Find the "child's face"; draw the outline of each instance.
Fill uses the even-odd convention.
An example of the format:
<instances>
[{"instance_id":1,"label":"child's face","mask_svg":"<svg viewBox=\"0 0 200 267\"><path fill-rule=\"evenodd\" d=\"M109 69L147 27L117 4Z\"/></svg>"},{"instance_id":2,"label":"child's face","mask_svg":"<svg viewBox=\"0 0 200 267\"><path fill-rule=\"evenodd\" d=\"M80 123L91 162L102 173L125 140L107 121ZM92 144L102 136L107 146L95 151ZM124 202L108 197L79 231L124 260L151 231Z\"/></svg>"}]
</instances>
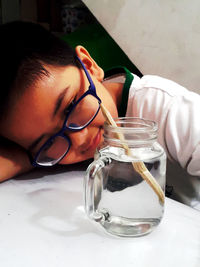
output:
<instances>
[{"instance_id":1,"label":"child's face","mask_svg":"<svg viewBox=\"0 0 200 267\"><path fill-rule=\"evenodd\" d=\"M81 70L74 66L61 67L45 66L51 75L47 76L44 76L39 80L34 85L27 89L25 93L21 96L12 108L3 124L3 135L17 143L26 149L29 150L33 143L36 143L31 151L34 155L49 137L56 133L62 128L65 117L65 109L75 97L79 98L84 92L88 90L89 83L83 70ZM93 157L96 148L99 143L102 142L102 138L104 118L100 110L95 119L87 127L80 131L76 132L67 132L72 144L68 154L60 162L60 164L69 164L79 162ZM96 92L113 117L117 117L118 116L116 104L107 89L102 85L100 80L95 73L86 65L96 87ZM57 110L55 115L55 109Z\"/></svg>"}]
</instances>

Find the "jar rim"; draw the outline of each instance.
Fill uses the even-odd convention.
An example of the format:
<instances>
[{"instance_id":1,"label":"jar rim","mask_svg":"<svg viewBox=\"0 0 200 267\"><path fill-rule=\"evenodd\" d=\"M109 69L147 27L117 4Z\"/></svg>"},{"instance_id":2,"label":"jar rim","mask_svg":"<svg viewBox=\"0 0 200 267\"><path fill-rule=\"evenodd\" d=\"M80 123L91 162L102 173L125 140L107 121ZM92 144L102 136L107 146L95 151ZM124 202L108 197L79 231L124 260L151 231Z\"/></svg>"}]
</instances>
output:
<instances>
[{"instance_id":1,"label":"jar rim","mask_svg":"<svg viewBox=\"0 0 200 267\"><path fill-rule=\"evenodd\" d=\"M134 132L138 132L136 133L147 131L153 133L153 132L157 132L158 128L158 126L156 122L155 121L144 118L138 117L117 117L119 118L114 118L114 120L118 127L113 126L109 124L106 121L104 124L104 129L106 129L110 131L116 131L125 132L123 131L130 132L128 131ZM123 124L126 124L126 126L119 126Z\"/></svg>"}]
</instances>

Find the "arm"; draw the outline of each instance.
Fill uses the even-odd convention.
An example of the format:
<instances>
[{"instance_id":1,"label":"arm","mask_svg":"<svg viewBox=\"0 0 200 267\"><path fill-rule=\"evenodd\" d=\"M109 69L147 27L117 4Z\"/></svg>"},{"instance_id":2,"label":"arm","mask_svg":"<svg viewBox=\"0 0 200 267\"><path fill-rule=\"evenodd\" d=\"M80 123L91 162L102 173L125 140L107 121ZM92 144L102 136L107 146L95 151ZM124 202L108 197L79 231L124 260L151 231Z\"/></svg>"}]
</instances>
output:
<instances>
[{"instance_id":1,"label":"arm","mask_svg":"<svg viewBox=\"0 0 200 267\"><path fill-rule=\"evenodd\" d=\"M33 168L30 163L27 155L23 148L4 139L0 139L0 182L4 181L17 175L21 174L30 170L33 169Z\"/></svg>"},{"instance_id":2,"label":"arm","mask_svg":"<svg viewBox=\"0 0 200 267\"><path fill-rule=\"evenodd\" d=\"M177 97L173 102L168 113L165 129L165 141L167 145L169 151L173 158L180 163L181 166L186 169L189 174L191 175L200 177L200 121L199 117L200 113L200 95L196 94L192 92L188 92L185 96Z\"/></svg>"}]
</instances>

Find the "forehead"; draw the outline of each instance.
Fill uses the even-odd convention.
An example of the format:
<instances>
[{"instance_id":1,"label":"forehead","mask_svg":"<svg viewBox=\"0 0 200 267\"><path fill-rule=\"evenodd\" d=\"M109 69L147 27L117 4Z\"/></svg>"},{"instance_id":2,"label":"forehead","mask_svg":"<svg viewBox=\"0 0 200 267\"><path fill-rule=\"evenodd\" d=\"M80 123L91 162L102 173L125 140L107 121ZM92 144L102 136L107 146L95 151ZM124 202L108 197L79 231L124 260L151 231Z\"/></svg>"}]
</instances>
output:
<instances>
[{"instance_id":1,"label":"forehead","mask_svg":"<svg viewBox=\"0 0 200 267\"><path fill-rule=\"evenodd\" d=\"M41 77L25 90L23 94L17 98L17 96L15 100L10 108L11 113L18 111L23 114L27 110L29 115L33 114L38 116L42 115L44 111L52 110L52 105L54 105L56 100L58 96L66 87L75 85L80 80L78 73L77 68L72 66L63 67L45 66L45 67L49 74L47 75L42 75Z\"/></svg>"},{"instance_id":2,"label":"forehead","mask_svg":"<svg viewBox=\"0 0 200 267\"><path fill-rule=\"evenodd\" d=\"M75 87L80 81L80 76L79 72L77 68L72 66L63 67L55 68L57 67L46 66L49 73L48 77L44 75L41 78L28 88L24 92L21 96L17 97L11 101L10 106L5 118L2 122L1 128L3 133L2 135L21 145L26 148L36 139L42 134L49 131L56 123L51 121L52 116L51 116L55 106L55 103L60 93L69 86Z\"/></svg>"},{"instance_id":3,"label":"forehead","mask_svg":"<svg viewBox=\"0 0 200 267\"><path fill-rule=\"evenodd\" d=\"M44 67L47 71L48 75L44 74L43 73L40 77L39 75L36 80L29 86L23 90L22 89L22 94L18 94L19 89L18 91L17 86L15 89L13 95L14 95L10 102L10 108L12 112L12 107L19 105L20 101L20 105L27 104L25 103L30 104L30 103L38 105L40 101L40 99L46 100L48 103L48 99L54 98L60 91L61 90L66 87L66 84L71 85L75 84L75 83L79 82L80 78L80 75L78 70L77 67L73 66L68 66L62 67L58 66L44 65ZM25 76L24 79L26 79Z\"/></svg>"}]
</instances>

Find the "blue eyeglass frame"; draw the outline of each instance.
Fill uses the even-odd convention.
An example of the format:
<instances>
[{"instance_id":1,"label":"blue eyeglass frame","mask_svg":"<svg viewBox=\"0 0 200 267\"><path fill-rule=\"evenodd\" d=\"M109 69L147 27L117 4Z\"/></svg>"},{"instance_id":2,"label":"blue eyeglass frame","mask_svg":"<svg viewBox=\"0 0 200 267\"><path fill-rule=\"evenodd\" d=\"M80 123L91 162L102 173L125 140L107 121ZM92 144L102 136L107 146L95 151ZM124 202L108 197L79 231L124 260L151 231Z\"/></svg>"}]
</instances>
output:
<instances>
[{"instance_id":1,"label":"blue eyeglass frame","mask_svg":"<svg viewBox=\"0 0 200 267\"><path fill-rule=\"evenodd\" d=\"M100 108L101 100L97 95L96 92L96 88L86 68L81 60L77 55L76 58L78 60L82 67L90 84L88 90L71 106L67 115L64 121L62 129L58 132L49 138L41 147L34 157L33 158L30 152L28 152L28 153L31 164L35 167L40 167L53 166L55 165L64 158L70 149L71 145L71 141L68 136L63 133L67 130L75 132L83 129L86 127L94 120L98 113ZM95 97L98 101L99 103L99 107L96 113L93 117L88 123L83 126L75 128L71 128L66 126L66 123L70 115L73 110L82 99L87 95L91 95ZM59 160L59 161L52 165L41 165L37 163L37 159L39 155L46 145L52 141L56 136L60 136L63 137L67 141L69 145L67 150L64 154Z\"/></svg>"}]
</instances>

